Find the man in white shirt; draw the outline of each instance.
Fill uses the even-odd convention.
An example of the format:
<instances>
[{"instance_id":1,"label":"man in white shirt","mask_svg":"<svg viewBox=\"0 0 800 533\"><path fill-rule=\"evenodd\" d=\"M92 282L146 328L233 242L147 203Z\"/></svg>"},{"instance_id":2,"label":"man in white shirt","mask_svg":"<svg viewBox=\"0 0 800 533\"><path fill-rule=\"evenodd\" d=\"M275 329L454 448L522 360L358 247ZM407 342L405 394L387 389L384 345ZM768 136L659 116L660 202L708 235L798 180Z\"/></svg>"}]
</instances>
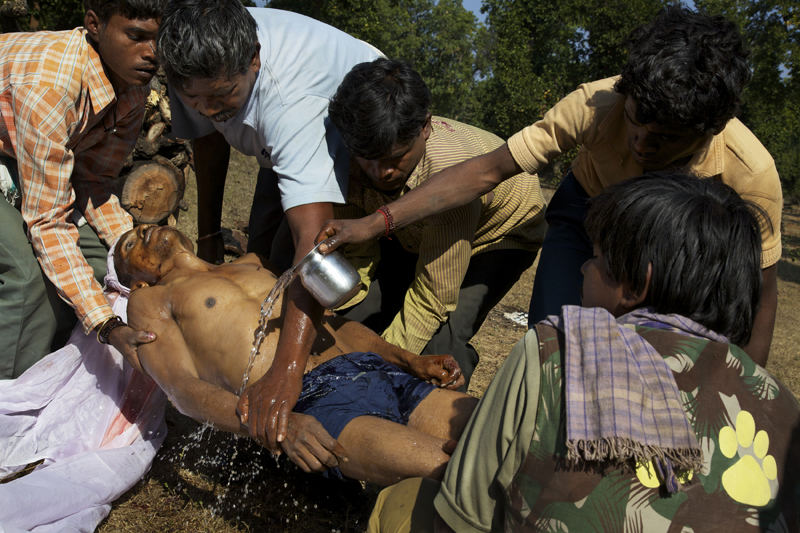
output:
<instances>
[{"instance_id":1,"label":"man in white shirt","mask_svg":"<svg viewBox=\"0 0 800 533\"><path fill-rule=\"evenodd\" d=\"M257 158L261 166L250 221L250 242L247 249L267 256L281 268L289 268L313 248L315 235L325 220L333 218L332 203L345 203L349 159L338 133L327 117L328 103L345 74L356 64L378 58L379 52L369 45L331 27L298 14L269 9L245 9L238 0L179 0L169 3L158 36L158 49L170 84L173 133L179 137L193 139L198 188L198 256L213 263L223 260L220 218L230 147ZM275 451L285 435L287 419L299 396L303 372L315 334L312 319L322 316L319 305L297 281L290 287L286 321L293 326L282 333L272 370L242 394L240 409L249 411L251 435Z\"/></svg>"}]
</instances>

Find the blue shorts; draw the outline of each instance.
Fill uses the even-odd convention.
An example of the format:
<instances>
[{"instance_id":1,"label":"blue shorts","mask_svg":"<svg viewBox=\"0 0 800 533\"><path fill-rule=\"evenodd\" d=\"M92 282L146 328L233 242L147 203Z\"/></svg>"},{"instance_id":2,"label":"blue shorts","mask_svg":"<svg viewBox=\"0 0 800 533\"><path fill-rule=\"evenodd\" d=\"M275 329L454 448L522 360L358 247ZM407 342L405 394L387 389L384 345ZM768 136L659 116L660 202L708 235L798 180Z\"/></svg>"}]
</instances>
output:
<instances>
[{"instance_id":1,"label":"blue shorts","mask_svg":"<svg viewBox=\"0 0 800 533\"><path fill-rule=\"evenodd\" d=\"M338 439L345 426L359 416L369 415L406 425L411 413L424 398L436 387L415 377L388 363L373 352L341 355L321 364L305 375L301 395L293 411L314 416L334 439Z\"/></svg>"}]
</instances>

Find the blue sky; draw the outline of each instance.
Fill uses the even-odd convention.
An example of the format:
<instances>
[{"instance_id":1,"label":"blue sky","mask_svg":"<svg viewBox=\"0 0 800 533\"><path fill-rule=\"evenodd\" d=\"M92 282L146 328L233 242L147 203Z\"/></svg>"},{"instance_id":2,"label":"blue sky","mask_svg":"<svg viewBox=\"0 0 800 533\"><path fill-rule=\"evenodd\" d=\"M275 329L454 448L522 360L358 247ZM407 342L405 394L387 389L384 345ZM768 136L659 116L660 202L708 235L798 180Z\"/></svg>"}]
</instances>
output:
<instances>
[{"instance_id":1,"label":"blue sky","mask_svg":"<svg viewBox=\"0 0 800 533\"><path fill-rule=\"evenodd\" d=\"M466 9L473 11L480 21L485 21L485 16L480 13L480 8L483 0L463 0L463 4Z\"/></svg>"}]
</instances>

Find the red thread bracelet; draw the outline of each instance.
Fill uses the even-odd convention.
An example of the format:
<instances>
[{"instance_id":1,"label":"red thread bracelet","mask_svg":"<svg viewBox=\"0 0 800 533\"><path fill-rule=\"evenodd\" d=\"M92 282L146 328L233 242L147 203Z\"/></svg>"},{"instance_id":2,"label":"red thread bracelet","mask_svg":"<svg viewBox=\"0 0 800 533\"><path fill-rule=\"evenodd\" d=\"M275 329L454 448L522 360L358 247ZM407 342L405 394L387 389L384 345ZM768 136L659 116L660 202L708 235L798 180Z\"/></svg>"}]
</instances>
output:
<instances>
[{"instance_id":1,"label":"red thread bracelet","mask_svg":"<svg viewBox=\"0 0 800 533\"><path fill-rule=\"evenodd\" d=\"M395 228L395 224L391 213L386 205L377 208L376 212L380 212L384 218L386 230L384 236L388 238Z\"/></svg>"}]
</instances>

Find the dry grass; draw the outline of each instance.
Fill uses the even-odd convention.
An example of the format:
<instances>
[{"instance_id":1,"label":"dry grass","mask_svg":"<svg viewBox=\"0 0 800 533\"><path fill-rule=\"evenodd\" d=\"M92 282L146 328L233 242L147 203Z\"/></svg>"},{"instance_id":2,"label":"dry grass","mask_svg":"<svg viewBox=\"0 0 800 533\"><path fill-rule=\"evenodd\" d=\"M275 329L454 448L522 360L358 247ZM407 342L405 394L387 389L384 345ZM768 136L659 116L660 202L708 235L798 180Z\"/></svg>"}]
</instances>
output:
<instances>
[{"instance_id":1,"label":"dry grass","mask_svg":"<svg viewBox=\"0 0 800 533\"><path fill-rule=\"evenodd\" d=\"M201 440L195 439L199 426L170 407L166 414L169 433L150 473L135 487L114 503L111 513L97 531L104 532L295 532L322 533L363 531L378 491L376 487L306 475L283 458L278 463L246 440L206 430ZM504 313L527 310L535 269L534 264L490 315L473 342L481 355L481 362L473 377L469 393L480 397L505 357L526 329L505 318ZM782 261L779 265L779 307L769 367L796 395L800 390L800 333L796 327L800 305L800 264ZM247 220L257 168L252 161L234 153L227 182L223 223L226 228L235 228L237 220ZM196 237L196 204L194 184L190 182L186 199L191 208L179 219L179 227L192 238ZM787 212L787 233L800 244L800 211Z\"/></svg>"}]
</instances>

